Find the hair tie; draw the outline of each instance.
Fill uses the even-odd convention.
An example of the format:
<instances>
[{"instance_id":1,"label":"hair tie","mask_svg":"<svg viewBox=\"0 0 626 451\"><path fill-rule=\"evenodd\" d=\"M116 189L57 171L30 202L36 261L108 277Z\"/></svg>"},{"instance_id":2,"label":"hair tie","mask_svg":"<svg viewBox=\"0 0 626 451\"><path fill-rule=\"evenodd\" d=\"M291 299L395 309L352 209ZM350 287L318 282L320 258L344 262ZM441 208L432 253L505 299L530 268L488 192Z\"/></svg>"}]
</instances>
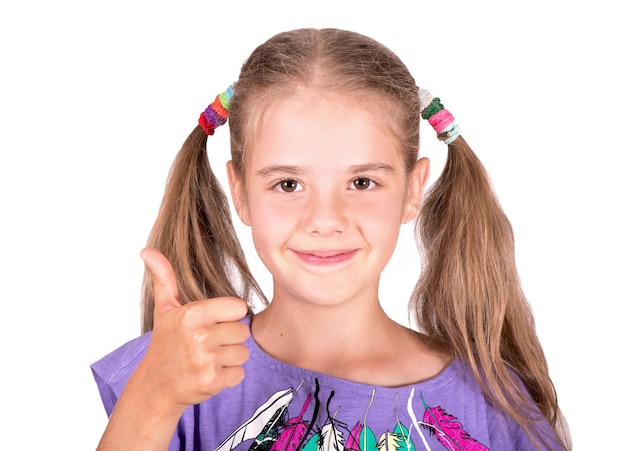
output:
<instances>
[{"instance_id":1,"label":"hair tie","mask_svg":"<svg viewBox=\"0 0 626 451\"><path fill-rule=\"evenodd\" d=\"M443 105L438 97L433 97L426 89L420 88L419 94L421 109L421 115L423 119L428 121L437 134L438 139L443 141L447 144L451 144L460 134L461 131L453 116Z\"/></svg>"},{"instance_id":2,"label":"hair tie","mask_svg":"<svg viewBox=\"0 0 626 451\"><path fill-rule=\"evenodd\" d=\"M228 115L229 104L234 92L234 85L230 85L226 91L216 96L215 100L201 113L198 122L207 135L213 135L216 128L226 123Z\"/></svg>"}]
</instances>

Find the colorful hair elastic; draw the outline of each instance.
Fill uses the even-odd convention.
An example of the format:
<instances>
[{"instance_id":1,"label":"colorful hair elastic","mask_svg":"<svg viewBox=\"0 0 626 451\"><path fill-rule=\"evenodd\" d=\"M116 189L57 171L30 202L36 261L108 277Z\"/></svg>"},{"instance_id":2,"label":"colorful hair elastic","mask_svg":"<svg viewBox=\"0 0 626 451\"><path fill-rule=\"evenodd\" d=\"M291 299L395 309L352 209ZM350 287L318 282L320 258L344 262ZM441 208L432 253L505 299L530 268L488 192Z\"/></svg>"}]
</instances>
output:
<instances>
[{"instance_id":1,"label":"colorful hair elastic","mask_svg":"<svg viewBox=\"0 0 626 451\"><path fill-rule=\"evenodd\" d=\"M227 90L217 96L213 102L201 113L198 122L207 135L213 135L216 128L226 123L228 116L228 110L231 97L232 98L234 91L233 85L230 85Z\"/></svg>"},{"instance_id":2,"label":"colorful hair elastic","mask_svg":"<svg viewBox=\"0 0 626 451\"><path fill-rule=\"evenodd\" d=\"M438 139L443 141L447 144L451 144L461 133L460 127L455 122L453 115L447 110L446 110L438 97L434 97L425 89L419 88L420 103L422 107L421 111L421 115L424 120L427 120L437 133Z\"/></svg>"}]
</instances>

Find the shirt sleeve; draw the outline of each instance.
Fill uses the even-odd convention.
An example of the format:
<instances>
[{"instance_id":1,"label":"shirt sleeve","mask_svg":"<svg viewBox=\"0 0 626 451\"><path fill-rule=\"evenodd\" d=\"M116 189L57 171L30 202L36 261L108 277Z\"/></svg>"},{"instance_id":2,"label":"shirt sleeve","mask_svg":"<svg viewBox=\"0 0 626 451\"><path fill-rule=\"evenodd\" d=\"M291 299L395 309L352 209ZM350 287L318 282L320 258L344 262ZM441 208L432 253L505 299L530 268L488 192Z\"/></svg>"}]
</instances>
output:
<instances>
[{"instance_id":1,"label":"shirt sleeve","mask_svg":"<svg viewBox=\"0 0 626 451\"><path fill-rule=\"evenodd\" d=\"M91 365L91 369L105 409L108 416L110 416L117 401L128 380L141 360L142 360L150 341L151 333L147 333L125 344Z\"/></svg>"},{"instance_id":2,"label":"shirt sleeve","mask_svg":"<svg viewBox=\"0 0 626 451\"><path fill-rule=\"evenodd\" d=\"M562 451L563 447L560 444L556 433L549 423L537 409L534 410L533 414L537 420L531 425L530 435L511 417L506 415L502 412L492 407L487 414L487 421L491 442L491 449L496 450L509 450L513 451L520 450L554 451ZM521 380L517 381L524 390L530 399L530 396L522 384Z\"/></svg>"}]
</instances>

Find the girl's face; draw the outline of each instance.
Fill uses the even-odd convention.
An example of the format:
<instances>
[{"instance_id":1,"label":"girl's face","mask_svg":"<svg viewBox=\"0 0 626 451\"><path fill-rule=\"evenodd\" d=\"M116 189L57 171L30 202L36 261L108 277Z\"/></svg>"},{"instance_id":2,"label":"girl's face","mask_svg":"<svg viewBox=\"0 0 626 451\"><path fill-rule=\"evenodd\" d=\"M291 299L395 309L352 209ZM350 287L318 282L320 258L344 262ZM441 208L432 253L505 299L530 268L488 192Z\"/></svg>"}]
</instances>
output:
<instances>
[{"instance_id":1,"label":"girl's face","mask_svg":"<svg viewBox=\"0 0 626 451\"><path fill-rule=\"evenodd\" d=\"M419 160L413 172L407 175L398 141L379 123L380 119L349 97L323 97L311 92L282 101L266 112L251 149L247 149L245 181L238 180L229 162L229 175L235 207L242 221L250 226L258 255L272 274L274 282L274 303L287 299L319 305L359 302L363 299L377 300L379 277L395 249L400 225L414 219L428 175L429 163L426 159Z\"/></svg>"}]
</instances>

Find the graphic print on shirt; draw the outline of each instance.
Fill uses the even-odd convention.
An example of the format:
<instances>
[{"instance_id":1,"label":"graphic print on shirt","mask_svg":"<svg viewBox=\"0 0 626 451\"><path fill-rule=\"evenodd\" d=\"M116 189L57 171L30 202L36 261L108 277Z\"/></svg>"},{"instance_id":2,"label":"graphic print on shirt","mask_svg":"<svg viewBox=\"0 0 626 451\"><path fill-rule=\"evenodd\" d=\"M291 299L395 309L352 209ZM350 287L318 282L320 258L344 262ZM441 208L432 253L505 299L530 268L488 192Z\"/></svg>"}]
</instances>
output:
<instances>
[{"instance_id":1,"label":"graphic print on shirt","mask_svg":"<svg viewBox=\"0 0 626 451\"><path fill-rule=\"evenodd\" d=\"M421 394L420 396L425 410L421 426L425 428L430 426L430 431L436 435L438 440L447 450L454 451L490 451L487 447L475 440L464 430L462 424L454 416L447 413L444 409L439 406L435 407L429 407ZM412 391L411 397L414 395ZM409 400L409 406L411 405Z\"/></svg>"},{"instance_id":2,"label":"graphic print on shirt","mask_svg":"<svg viewBox=\"0 0 626 451\"><path fill-rule=\"evenodd\" d=\"M381 432L372 430L367 423L367 416L377 391L373 389L369 404L364 413L363 419L351 427L340 420L340 405L332 412L331 407L334 391L323 404L319 397L319 384L316 378L316 388L314 393L308 395L302 407L296 416L289 417L288 408L298 389L289 388L275 393L255 411L253 415L233 432L215 451L232 451L247 441L246 447L251 451L415 451L423 450L432 451L424 434L434 435L442 446L449 451L490 451L487 447L472 438L464 429L458 419L444 410L441 406L431 407L420 393L421 404L424 410L421 420L417 420L413 407L414 390L412 391L407 404L407 410L412 423L408 428L398 420L397 405L393 407L396 419L391 428ZM305 414L312 403L312 411L306 419ZM419 446L415 447L414 437ZM377 439L376 431L380 434Z\"/></svg>"}]
</instances>

